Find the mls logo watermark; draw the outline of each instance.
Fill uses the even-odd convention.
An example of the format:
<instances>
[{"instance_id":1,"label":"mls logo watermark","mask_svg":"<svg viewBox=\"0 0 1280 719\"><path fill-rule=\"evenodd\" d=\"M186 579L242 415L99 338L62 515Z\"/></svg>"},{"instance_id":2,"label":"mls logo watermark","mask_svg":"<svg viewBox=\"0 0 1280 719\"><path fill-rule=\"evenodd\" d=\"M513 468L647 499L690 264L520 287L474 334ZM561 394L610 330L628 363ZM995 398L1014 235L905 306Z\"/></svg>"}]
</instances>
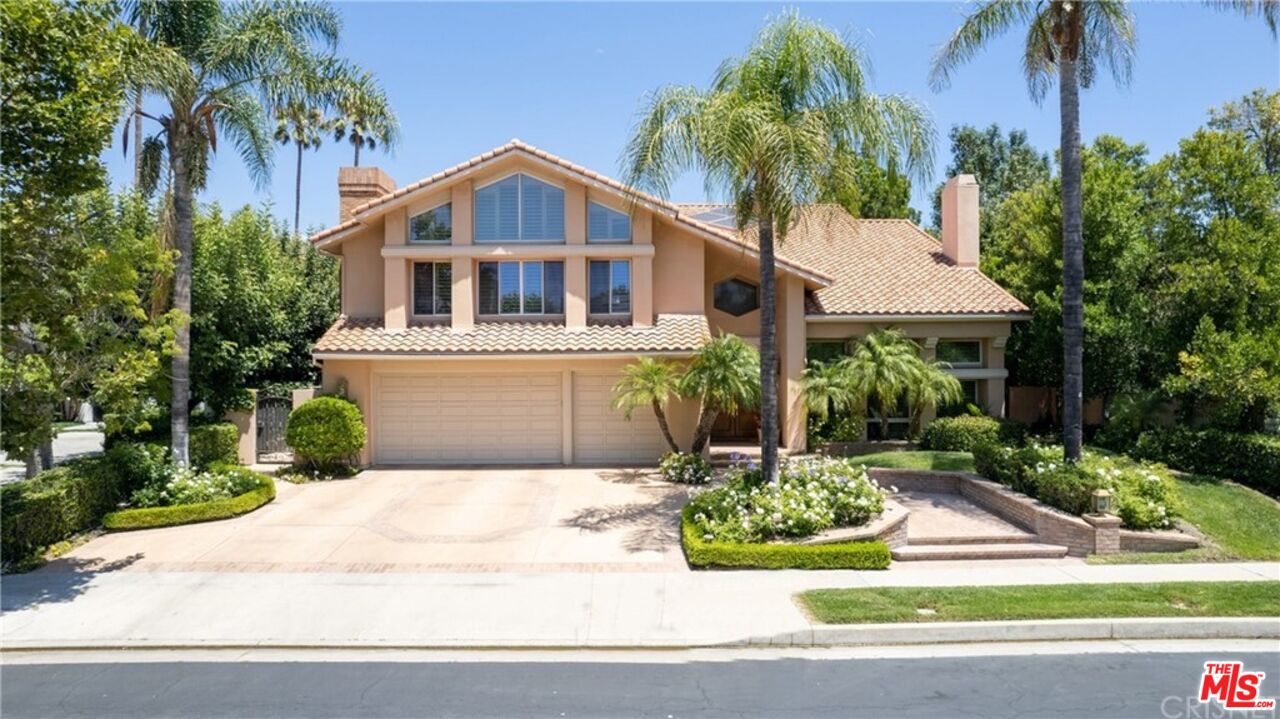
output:
<instances>
[{"instance_id":1,"label":"mls logo watermark","mask_svg":"<svg viewBox=\"0 0 1280 719\"><path fill-rule=\"evenodd\" d=\"M1232 710L1275 709L1275 698L1260 697L1259 692L1265 672L1245 671L1242 662L1206 662L1198 698L1200 703L1207 703L1216 699L1225 709Z\"/></svg>"}]
</instances>

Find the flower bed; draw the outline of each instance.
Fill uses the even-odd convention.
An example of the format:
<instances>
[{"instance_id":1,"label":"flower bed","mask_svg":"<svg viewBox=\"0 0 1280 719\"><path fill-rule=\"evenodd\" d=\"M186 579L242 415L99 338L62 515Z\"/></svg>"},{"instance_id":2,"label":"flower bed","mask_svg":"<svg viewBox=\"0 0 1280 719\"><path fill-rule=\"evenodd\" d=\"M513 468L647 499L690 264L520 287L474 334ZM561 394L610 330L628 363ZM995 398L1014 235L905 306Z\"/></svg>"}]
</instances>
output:
<instances>
[{"instance_id":1,"label":"flower bed","mask_svg":"<svg viewBox=\"0 0 1280 719\"><path fill-rule=\"evenodd\" d=\"M664 480L682 484L707 484L711 479L714 472L711 464L699 454L668 452L661 459L659 466L660 473Z\"/></svg>"},{"instance_id":2,"label":"flower bed","mask_svg":"<svg viewBox=\"0 0 1280 719\"><path fill-rule=\"evenodd\" d=\"M103 519L103 526L110 530L128 530L171 526L229 518L252 511L274 499L276 493L274 481L268 476L240 467L222 467L213 472L196 473L178 470L162 489L144 488L135 493L135 497L144 492L149 492L143 499L164 497L168 504L136 507L109 513ZM185 503L175 503L175 499L193 500Z\"/></svg>"},{"instance_id":3,"label":"flower bed","mask_svg":"<svg viewBox=\"0 0 1280 719\"><path fill-rule=\"evenodd\" d=\"M809 537L835 527L860 526L884 510L884 493L864 469L845 460L830 458L811 458L781 462L779 482L766 485L758 465L738 465L730 469L725 485L697 494L682 513L683 536L686 555L692 566L783 568L883 568L889 561L888 547L881 542L806 545L778 542Z\"/></svg>"},{"instance_id":4,"label":"flower bed","mask_svg":"<svg viewBox=\"0 0 1280 719\"><path fill-rule=\"evenodd\" d=\"M1078 463L1071 465L1062 461L1062 447L1032 444L1018 449L983 442L973 450L976 471L981 475L1071 514L1082 515L1092 511L1092 493L1098 489L1110 490L1114 499L1114 510L1126 527L1133 529L1157 529L1172 527L1179 505L1176 486L1168 470L1159 465L1138 462L1124 457L1110 457L1086 450Z\"/></svg>"}]
</instances>

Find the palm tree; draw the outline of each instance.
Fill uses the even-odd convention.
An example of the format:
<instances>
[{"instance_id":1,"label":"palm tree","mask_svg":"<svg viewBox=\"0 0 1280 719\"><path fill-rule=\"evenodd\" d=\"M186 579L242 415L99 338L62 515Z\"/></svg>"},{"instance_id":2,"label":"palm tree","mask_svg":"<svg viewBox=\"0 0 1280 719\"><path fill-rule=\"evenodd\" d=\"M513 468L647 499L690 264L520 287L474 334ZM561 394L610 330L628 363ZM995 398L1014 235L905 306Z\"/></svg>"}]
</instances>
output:
<instances>
[{"instance_id":1,"label":"palm tree","mask_svg":"<svg viewBox=\"0 0 1280 719\"><path fill-rule=\"evenodd\" d=\"M398 121L383 91L371 75L365 72L353 81L345 90L337 105L339 115L334 122L333 128L335 140L347 138L354 148L353 165L359 167L361 148L375 149L380 144L386 149L393 148L398 141L399 130Z\"/></svg>"},{"instance_id":2,"label":"palm tree","mask_svg":"<svg viewBox=\"0 0 1280 719\"><path fill-rule=\"evenodd\" d=\"M1063 435L1065 460L1073 463L1081 457L1083 396L1083 257L1079 88L1091 86L1098 64L1105 65L1119 84L1126 84L1131 76L1135 39L1133 19L1123 0L982 0L934 57L930 81L936 90L948 86L952 72L971 58L994 37L1017 24L1028 26L1022 59L1023 69L1033 101L1041 102L1055 76L1058 80L1061 124L1060 150L1062 171L1063 313L1064 366L1063 389Z\"/></svg>"},{"instance_id":3,"label":"palm tree","mask_svg":"<svg viewBox=\"0 0 1280 719\"><path fill-rule=\"evenodd\" d=\"M707 445L714 422L720 413L735 413L742 409L752 409L759 404L761 396L759 355L756 350L739 337L731 334L724 334L702 346L694 357L681 381L680 396L695 397L700 400L700 412L691 448L692 454L700 454Z\"/></svg>"},{"instance_id":4,"label":"palm tree","mask_svg":"<svg viewBox=\"0 0 1280 719\"><path fill-rule=\"evenodd\" d=\"M776 328L775 242L783 243L800 206L813 201L829 182L851 182L851 163L839 162L841 150L854 151L924 176L931 168L933 129L926 112L907 97L874 95L866 87L867 62L859 48L828 28L788 11L769 22L743 57L728 60L716 71L709 89L669 86L649 96L623 156L628 184L664 197L677 176L690 169L704 172L708 195L726 194L734 206L739 231L754 225L759 251L761 302L760 307L762 470L766 482L778 479L778 406Z\"/></svg>"},{"instance_id":5,"label":"palm tree","mask_svg":"<svg viewBox=\"0 0 1280 719\"><path fill-rule=\"evenodd\" d=\"M176 461L187 465L190 391L190 323L194 194L206 185L209 152L217 152L219 137L232 142L255 181L263 184L271 169L271 144L264 104L275 105L280 98L309 98L320 106L331 104L349 71L330 55L339 34L339 17L329 6L308 0L279 3L253 2L226 6L214 0L171 2L140 0L129 10L141 27L145 20L148 42L132 83L143 93L160 97L166 108L159 116L138 110L133 122L146 118L159 124L160 131L143 142L143 182L154 185L160 165L167 160L172 206L174 247L177 251L173 279L173 304L180 317L175 332L172 366L171 426L172 453Z\"/></svg>"},{"instance_id":6,"label":"palm tree","mask_svg":"<svg viewBox=\"0 0 1280 719\"><path fill-rule=\"evenodd\" d=\"M647 357L638 357L635 362L623 368L623 378L612 387L615 395L612 404L613 408L623 410L626 419L630 420L636 407L647 406L652 408L667 444L673 452L681 452L671 433L665 411L667 405L672 396L679 398L682 378L680 368L673 362Z\"/></svg>"},{"instance_id":7,"label":"palm tree","mask_svg":"<svg viewBox=\"0 0 1280 719\"><path fill-rule=\"evenodd\" d=\"M958 402L963 399L963 391L959 380L947 371L950 367L949 363L938 361L927 362L920 360L915 373L911 378L906 389L906 395L910 420L908 435L911 439L917 438L920 434L922 415L929 409Z\"/></svg>"},{"instance_id":8,"label":"palm tree","mask_svg":"<svg viewBox=\"0 0 1280 719\"><path fill-rule=\"evenodd\" d=\"M898 329L883 329L871 333L856 343L850 356L841 361L852 378L853 385L878 416L881 439L889 439L889 420L919 370L920 360L917 347Z\"/></svg>"},{"instance_id":9,"label":"palm tree","mask_svg":"<svg viewBox=\"0 0 1280 719\"><path fill-rule=\"evenodd\" d=\"M294 234L298 234L300 217L300 195L303 154L306 149L318 149L322 142L322 134L329 131L333 125L320 108L309 106L302 102L291 102L276 110L277 126L275 132L275 139L282 144L294 144L296 148L295 201Z\"/></svg>"},{"instance_id":10,"label":"palm tree","mask_svg":"<svg viewBox=\"0 0 1280 719\"><path fill-rule=\"evenodd\" d=\"M833 412L839 414L853 411L860 406L862 398L846 364L839 360L831 362L811 362L804 371L802 380L805 406L807 411L825 423Z\"/></svg>"}]
</instances>

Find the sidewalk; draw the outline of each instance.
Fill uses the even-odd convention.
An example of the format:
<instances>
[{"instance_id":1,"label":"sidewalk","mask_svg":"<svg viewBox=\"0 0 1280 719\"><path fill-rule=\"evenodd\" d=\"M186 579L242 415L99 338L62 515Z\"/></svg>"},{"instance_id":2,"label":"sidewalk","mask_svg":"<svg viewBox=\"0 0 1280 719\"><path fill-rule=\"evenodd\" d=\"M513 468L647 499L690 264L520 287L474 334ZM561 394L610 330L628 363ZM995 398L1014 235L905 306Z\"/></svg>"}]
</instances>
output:
<instances>
[{"instance_id":1,"label":"sidewalk","mask_svg":"<svg viewBox=\"0 0 1280 719\"><path fill-rule=\"evenodd\" d=\"M769 642L813 634L813 626L792 601L795 592L821 587L989 585L1183 581L1280 580L1280 563L1104 566L969 562L923 568L901 565L884 572L821 571L646 573L295 574L139 572L38 572L4 578L0 643L4 648L210 646L447 647L680 647Z\"/></svg>"}]
</instances>

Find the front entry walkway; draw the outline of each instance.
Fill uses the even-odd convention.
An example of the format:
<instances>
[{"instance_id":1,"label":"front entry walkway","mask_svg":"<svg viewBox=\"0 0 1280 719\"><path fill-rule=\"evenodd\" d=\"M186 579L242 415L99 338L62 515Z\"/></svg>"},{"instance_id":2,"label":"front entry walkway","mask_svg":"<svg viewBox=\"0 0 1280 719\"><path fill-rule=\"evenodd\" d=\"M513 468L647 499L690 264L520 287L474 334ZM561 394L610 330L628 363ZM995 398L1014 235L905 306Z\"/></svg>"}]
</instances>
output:
<instances>
[{"instance_id":1,"label":"front entry walkway","mask_svg":"<svg viewBox=\"0 0 1280 719\"><path fill-rule=\"evenodd\" d=\"M643 471L620 469L548 468L454 469L371 469L352 479L293 485L278 481L278 499L254 513L230 520L188 526L102 535L40 571L97 570L108 567L158 571L398 572L417 571L687 571L680 549L678 515L688 496L684 488L667 484Z\"/></svg>"}]
</instances>

